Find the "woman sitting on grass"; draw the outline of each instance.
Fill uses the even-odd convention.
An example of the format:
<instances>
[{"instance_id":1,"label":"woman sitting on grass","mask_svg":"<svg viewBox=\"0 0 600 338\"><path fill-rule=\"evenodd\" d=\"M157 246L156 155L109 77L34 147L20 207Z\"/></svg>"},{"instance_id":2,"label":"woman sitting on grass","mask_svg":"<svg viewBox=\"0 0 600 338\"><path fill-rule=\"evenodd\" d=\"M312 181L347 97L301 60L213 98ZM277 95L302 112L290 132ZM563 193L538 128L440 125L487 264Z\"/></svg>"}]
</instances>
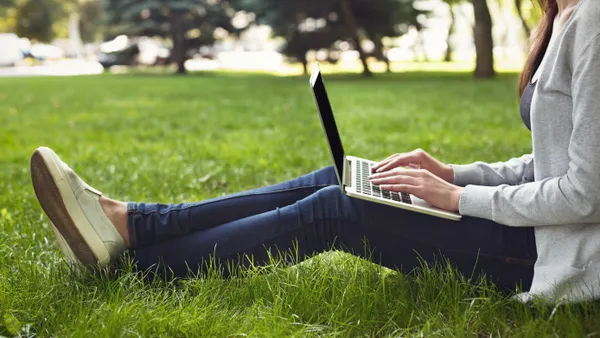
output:
<instances>
[{"instance_id":1,"label":"woman sitting on grass","mask_svg":"<svg viewBox=\"0 0 600 338\"><path fill-rule=\"evenodd\" d=\"M106 267L128 249L139 269L148 269L160 264L180 277L204 268L207 258L247 265L251 256L256 265L268 261L269 251L295 249L300 259L334 248L357 254L370 252L375 261L387 267L409 271L419 265L419 260L432 261L441 254L465 275L485 273L502 288L514 289L519 285L530 292L520 296L537 295L553 300L561 298L576 301L600 296L600 49L600 2L593 0L541 0L545 14L520 80L521 116L532 133L534 153L500 163L488 164L479 162L467 165L445 165L421 150L391 156L377 165L371 181L386 190L408 192L438 207L464 215L462 221L456 222L348 197L342 194L331 166L284 183L198 203L169 205L121 202L109 199L83 181L49 148L37 148L31 160L33 185L41 205L53 224L59 244L71 265ZM403 169L410 164L419 164L421 169Z\"/></svg>"}]
</instances>

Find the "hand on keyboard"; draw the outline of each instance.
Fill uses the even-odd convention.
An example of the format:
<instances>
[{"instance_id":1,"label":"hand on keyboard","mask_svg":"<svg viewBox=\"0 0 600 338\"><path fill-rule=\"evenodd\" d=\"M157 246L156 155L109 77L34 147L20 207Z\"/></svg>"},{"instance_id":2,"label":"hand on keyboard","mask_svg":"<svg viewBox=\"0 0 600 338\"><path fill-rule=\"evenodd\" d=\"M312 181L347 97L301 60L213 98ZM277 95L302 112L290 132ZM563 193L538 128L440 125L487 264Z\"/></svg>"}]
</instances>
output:
<instances>
[{"instance_id":1,"label":"hand on keyboard","mask_svg":"<svg viewBox=\"0 0 600 338\"><path fill-rule=\"evenodd\" d=\"M381 190L387 191L408 193L416 196L426 201L436 207L449 211L458 211L460 196L464 188L452 184L424 169L409 169L398 168L374 174L369 177L372 184L380 187Z\"/></svg>"},{"instance_id":2,"label":"hand on keyboard","mask_svg":"<svg viewBox=\"0 0 600 338\"><path fill-rule=\"evenodd\" d=\"M373 172L377 172L381 173L400 167L418 166L421 169L424 169L441 178L447 182L453 183L454 179L454 171L452 167L439 161L429 154L421 149L418 149L411 152L395 154L382 161L373 167Z\"/></svg>"},{"instance_id":3,"label":"hand on keyboard","mask_svg":"<svg viewBox=\"0 0 600 338\"><path fill-rule=\"evenodd\" d=\"M404 203L408 204L412 204L412 201L408 193L403 192L394 192L382 190L380 186L374 185L370 182L369 177L372 171L372 164L366 161L358 160L356 162L356 170L358 171L356 177L356 192L372 196Z\"/></svg>"}]
</instances>

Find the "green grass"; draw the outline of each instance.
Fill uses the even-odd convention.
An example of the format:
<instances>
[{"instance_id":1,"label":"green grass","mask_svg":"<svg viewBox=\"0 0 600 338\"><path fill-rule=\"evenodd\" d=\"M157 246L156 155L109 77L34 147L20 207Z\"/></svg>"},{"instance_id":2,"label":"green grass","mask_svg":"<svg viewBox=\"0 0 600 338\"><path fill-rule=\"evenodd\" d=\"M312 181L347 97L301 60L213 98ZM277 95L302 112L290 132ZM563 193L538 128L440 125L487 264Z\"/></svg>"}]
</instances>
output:
<instances>
[{"instance_id":1,"label":"green grass","mask_svg":"<svg viewBox=\"0 0 600 338\"><path fill-rule=\"evenodd\" d=\"M238 335L259 336L583 336L600 332L600 306L594 303L555 308L538 305L534 307L511 303L484 279L473 286L447 268L427 267L409 277L345 254L324 254L292 268L276 262L265 271L249 270L237 278L225 280L214 276L175 282L149 282L137 274L125 272L115 279L105 275L81 279L70 275L53 240L52 233L31 189L28 164L30 154L39 144L53 147L83 178L113 198L129 201L168 202L195 201L285 180L330 164L306 77L279 77L219 73L184 77L137 75L61 78L0 79L0 336L234 336ZM465 73L402 73L365 80L355 75L328 76L326 80L348 151L355 155L377 158L422 147L445 162L498 161L530 151L530 135L521 122L517 110L516 75L506 74L493 81L474 81Z\"/></svg>"}]
</instances>

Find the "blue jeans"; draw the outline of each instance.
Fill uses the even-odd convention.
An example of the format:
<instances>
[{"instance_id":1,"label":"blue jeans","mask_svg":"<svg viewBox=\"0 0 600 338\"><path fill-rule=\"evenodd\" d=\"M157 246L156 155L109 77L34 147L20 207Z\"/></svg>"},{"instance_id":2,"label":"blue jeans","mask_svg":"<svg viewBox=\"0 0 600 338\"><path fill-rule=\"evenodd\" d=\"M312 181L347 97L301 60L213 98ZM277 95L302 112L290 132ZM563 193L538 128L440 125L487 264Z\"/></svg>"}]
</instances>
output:
<instances>
[{"instance_id":1,"label":"blue jeans","mask_svg":"<svg viewBox=\"0 0 600 338\"><path fill-rule=\"evenodd\" d=\"M533 228L507 227L488 220L468 217L457 222L349 197L342 194L332 167L328 167L280 184L197 203L172 205L136 203L128 204L128 223L130 239L130 252L138 268L145 270L161 265L180 278L202 269L208 260L248 264L247 256L254 257L254 265L267 262L270 254L293 250L301 260L333 248L361 256L368 254L375 263L408 272L422 264L420 260L432 262L443 256L466 276L477 276L482 272L493 279L500 288L514 289L516 284L528 291L532 278L536 252Z\"/></svg>"}]
</instances>

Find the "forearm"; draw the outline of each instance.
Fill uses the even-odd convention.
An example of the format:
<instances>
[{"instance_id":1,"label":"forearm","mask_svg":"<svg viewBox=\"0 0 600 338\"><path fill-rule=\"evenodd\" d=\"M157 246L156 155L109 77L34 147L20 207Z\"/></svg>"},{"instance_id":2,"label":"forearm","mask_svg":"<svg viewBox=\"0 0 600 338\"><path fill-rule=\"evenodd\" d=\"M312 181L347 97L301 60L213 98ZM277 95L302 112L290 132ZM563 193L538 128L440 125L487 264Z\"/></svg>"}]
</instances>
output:
<instances>
[{"instance_id":1,"label":"forearm","mask_svg":"<svg viewBox=\"0 0 600 338\"><path fill-rule=\"evenodd\" d=\"M514 158L505 162L490 163L480 162L464 165L459 165L453 164L449 166L453 168L453 184L460 186L465 186L470 184L482 186L496 186L504 184L513 185L517 185L523 182L533 181L533 170L534 166L533 155L527 154L518 158Z\"/></svg>"},{"instance_id":2,"label":"forearm","mask_svg":"<svg viewBox=\"0 0 600 338\"><path fill-rule=\"evenodd\" d=\"M535 226L575 224L600 223L600 190L594 185L581 185L577 176L569 172L568 175L515 186L504 185L492 187L469 185L461 191L459 203L460 214L487 219L510 226Z\"/></svg>"}]
</instances>

